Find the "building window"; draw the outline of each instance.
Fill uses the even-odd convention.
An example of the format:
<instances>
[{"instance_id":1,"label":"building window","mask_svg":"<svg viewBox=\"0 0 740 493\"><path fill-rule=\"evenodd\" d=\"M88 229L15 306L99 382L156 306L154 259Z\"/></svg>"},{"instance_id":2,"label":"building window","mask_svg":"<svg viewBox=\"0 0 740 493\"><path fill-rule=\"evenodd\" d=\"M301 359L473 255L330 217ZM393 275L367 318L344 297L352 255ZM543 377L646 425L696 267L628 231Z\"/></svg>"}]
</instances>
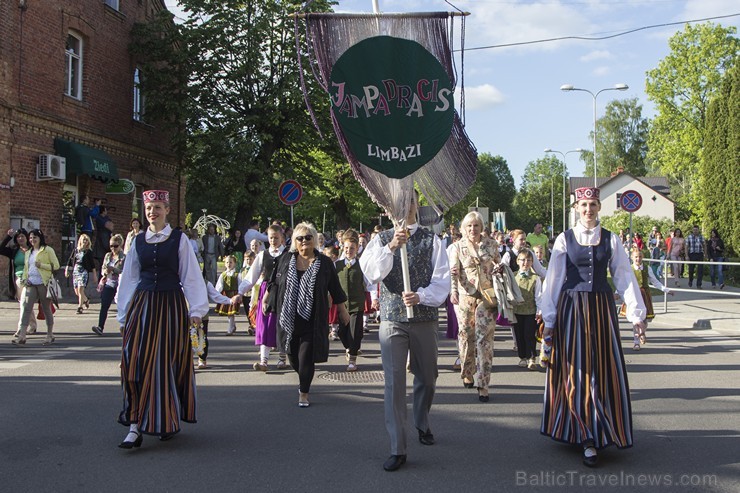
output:
<instances>
[{"instance_id":1,"label":"building window","mask_svg":"<svg viewBox=\"0 0 740 493\"><path fill-rule=\"evenodd\" d=\"M143 121L145 106L145 99L141 91L142 74L141 70L137 67L134 72L133 99L133 119L137 121Z\"/></svg>"},{"instance_id":2,"label":"building window","mask_svg":"<svg viewBox=\"0 0 740 493\"><path fill-rule=\"evenodd\" d=\"M104 0L104 3L110 7L118 11L119 9L119 0Z\"/></svg>"},{"instance_id":3,"label":"building window","mask_svg":"<svg viewBox=\"0 0 740 493\"><path fill-rule=\"evenodd\" d=\"M82 100L82 79L83 59L82 55L83 51L83 41L77 34L69 33L66 43L65 54L65 94L76 99Z\"/></svg>"},{"instance_id":4,"label":"building window","mask_svg":"<svg viewBox=\"0 0 740 493\"><path fill-rule=\"evenodd\" d=\"M617 210L621 210L621 199L622 193L617 193L616 196L616 208Z\"/></svg>"}]
</instances>

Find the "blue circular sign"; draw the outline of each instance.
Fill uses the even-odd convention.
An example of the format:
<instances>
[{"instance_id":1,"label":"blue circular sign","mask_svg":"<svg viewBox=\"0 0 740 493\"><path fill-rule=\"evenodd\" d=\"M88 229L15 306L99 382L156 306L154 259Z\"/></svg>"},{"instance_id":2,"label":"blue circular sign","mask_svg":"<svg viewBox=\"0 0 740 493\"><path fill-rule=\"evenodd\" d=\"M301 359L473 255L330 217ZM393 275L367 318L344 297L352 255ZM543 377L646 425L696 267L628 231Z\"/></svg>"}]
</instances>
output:
<instances>
[{"instance_id":1,"label":"blue circular sign","mask_svg":"<svg viewBox=\"0 0 740 493\"><path fill-rule=\"evenodd\" d=\"M642 205L642 198L640 194L636 191L632 190L627 191L623 192L620 198L620 204L621 208L627 212L631 213L636 211L640 209Z\"/></svg>"},{"instance_id":2,"label":"blue circular sign","mask_svg":"<svg viewBox=\"0 0 740 493\"><path fill-rule=\"evenodd\" d=\"M296 180L286 180L280 184L278 191L279 199L286 205L290 206L296 204L301 200L303 193L301 185Z\"/></svg>"}]
</instances>

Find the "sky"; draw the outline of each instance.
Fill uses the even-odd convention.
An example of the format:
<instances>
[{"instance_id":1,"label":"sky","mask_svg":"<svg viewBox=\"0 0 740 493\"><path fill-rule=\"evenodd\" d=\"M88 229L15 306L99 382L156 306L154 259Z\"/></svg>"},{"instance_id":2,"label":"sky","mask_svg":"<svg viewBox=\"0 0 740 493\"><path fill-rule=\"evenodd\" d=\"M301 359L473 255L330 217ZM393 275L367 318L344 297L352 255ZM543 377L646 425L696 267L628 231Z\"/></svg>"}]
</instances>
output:
<instances>
[{"instance_id":1,"label":"sky","mask_svg":"<svg viewBox=\"0 0 740 493\"><path fill-rule=\"evenodd\" d=\"M589 93L578 91L564 92L559 89L565 83L595 92L621 84L628 84L628 91L603 91L596 98L597 117L602 117L605 105L613 99L636 98L643 107L643 116L652 117L655 109L645 94L646 72L656 67L669 52L668 41L673 34L683 30L683 24L641 30L633 33L597 41L569 40L473 50L476 48L569 36L604 37L647 26L736 14L740 14L740 7L736 0L546 0L533 2L512 0L461 0L452 2L457 8L471 13L465 20L465 42L464 65L457 54L458 85L463 70L466 96L465 127L468 135L479 152L502 156L507 162L518 188L528 163L546 156L544 148L565 152L579 148L593 149L589 134L593 129L594 99ZM380 12L450 11L454 9L444 0L378 0ZM372 0L340 0L334 8L336 12L372 12ZM566 164L570 176L583 176L585 165L575 152L567 155ZM722 25L740 27L740 15L711 21ZM177 16L183 16L175 0L164 0L168 7ZM460 24L457 20L455 48L459 48Z\"/></svg>"}]
</instances>

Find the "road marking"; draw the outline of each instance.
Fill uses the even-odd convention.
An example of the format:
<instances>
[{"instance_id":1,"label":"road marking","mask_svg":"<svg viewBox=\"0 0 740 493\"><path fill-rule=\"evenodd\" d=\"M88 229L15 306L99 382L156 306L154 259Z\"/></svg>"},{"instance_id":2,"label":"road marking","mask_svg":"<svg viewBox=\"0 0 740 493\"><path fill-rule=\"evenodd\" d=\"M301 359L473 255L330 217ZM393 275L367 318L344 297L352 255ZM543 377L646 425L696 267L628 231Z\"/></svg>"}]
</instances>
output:
<instances>
[{"instance_id":1,"label":"road marking","mask_svg":"<svg viewBox=\"0 0 740 493\"><path fill-rule=\"evenodd\" d=\"M38 352L29 357L18 357L20 358L11 357L4 361L0 361L0 372L10 370L14 370L35 363L43 362L63 357L68 356L70 352L79 352L88 350L94 348L91 346L71 346L69 347L65 347L64 350L59 349L51 350L47 350L42 347L38 349Z\"/></svg>"}]
</instances>

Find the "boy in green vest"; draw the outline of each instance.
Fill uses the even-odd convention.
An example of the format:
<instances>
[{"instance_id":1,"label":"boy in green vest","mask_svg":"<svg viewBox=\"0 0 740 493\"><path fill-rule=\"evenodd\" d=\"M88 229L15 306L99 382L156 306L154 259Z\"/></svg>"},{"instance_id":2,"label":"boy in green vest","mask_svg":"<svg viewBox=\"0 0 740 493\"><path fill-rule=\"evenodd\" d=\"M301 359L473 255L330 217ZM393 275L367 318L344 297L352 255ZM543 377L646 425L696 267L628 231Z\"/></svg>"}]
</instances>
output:
<instances>
[{"instance_id":1,"label":"boy in green vest","mask_svg":"<svg viewBox=\"0 0 740 493\"><path fill-rule=\"evenodd\" d=\"M541 279L533 270L534 257L531 250L523 249L517 254L517 262L519 269L514 276L521 292L524 302L514 306L514 313L517 319L513 324L517 346L517 350L520 360L518 366L532 370L539 370L540 367L536 359L536 333L537 327L536 316L538 309L538 303L541 291Z\"/></svg>"},{"instance_id":2,"label":"boy in green vest","mask_svg":"<svg viewBox=\"0 0 740 493\"><path fill-rule=\"evenodd\" d=\"M343 258L337 261L335 265L341 286L347 296L346 306L350 316L350 325L339 324L338 336L346 350L348 362L347 371L352 372L357 371L357 356L360 349L363 336L365 293L369 287L357 258L359 246L359 235L355 230L349 229L342 234L342 244Z\"/></svg>"}]
</instances>

